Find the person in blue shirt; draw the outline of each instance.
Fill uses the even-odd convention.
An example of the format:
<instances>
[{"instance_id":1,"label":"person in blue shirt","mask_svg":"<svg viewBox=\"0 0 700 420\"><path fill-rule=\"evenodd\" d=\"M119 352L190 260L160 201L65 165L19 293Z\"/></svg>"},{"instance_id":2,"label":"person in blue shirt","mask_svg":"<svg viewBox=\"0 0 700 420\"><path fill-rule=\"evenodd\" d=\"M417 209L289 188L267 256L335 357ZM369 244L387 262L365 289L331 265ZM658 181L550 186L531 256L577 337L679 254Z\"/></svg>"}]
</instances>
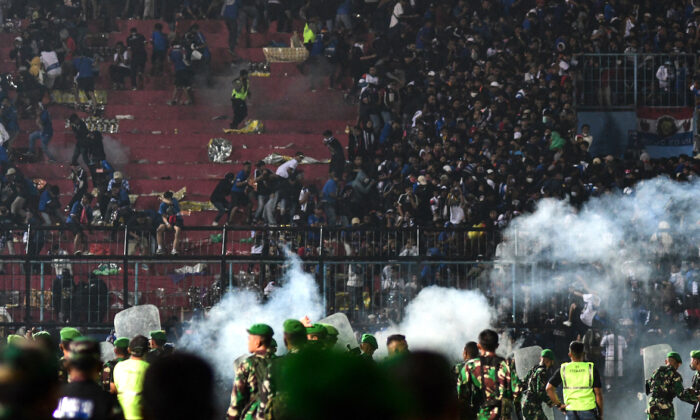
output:
<instances>
[{"instance_id":1,"label":"person in blue shirt","mask_svg":"<svg viewBox=\"0 0 700 420\"><path fill-rule=\"evenodd\" d=\"M239 11L239 1L235 0L224 0L221 11L221 15L224 19L228 33L228 42L229 52L235 60L239 57L236 56L235 49L237 44L238 32L238 27L237 23Z\"/></svg>"},{"instance_id":2,"label":"person in blue shirt","mask_svg":"<svg viewBox=\"0 0 700 420\"><path fill-rule=\"evenodd\" d=\"M50 226L60 222L61 218L60 214L59 187L56 185L51 185L46 187L40 196L39 201L38 210L45 226Z\"/></svg>"},{"instance_id":3,"label":"person in blue shirt","mask_svg":"<svg viewBox=\"0 0 700 420\"><path fill-rule=\"evenodd\" d=\"M329 226L334 227L337 221L336 210L338 190L338 177L336 173L331 173L331 176L325 184L322 190L322 194L321 201L324 212L328 221Z\"/></svg>"},{"instance_id":4,"label":"person in blue shirt","mask_svg":"<svg viewBox=\"0 0 700 420\"><path fill-rule=\"evenodd\" d=\"M169 45L167 35L162 32L163 27L161 23L156 23L154 26L154 30L152 34L151 41L153 48L151 61L152 63L151 76L159 76L162 74L165 61L167 57L167 53Z\"/></svg>"},{"instance_id":5,"label":"person in blue shirt","mask_svg":"<svg viewBox=\"0 0 700 420\"><path fill-rule=\"evenodd\" d=\"M19 133L19 129L17 109L8 97L2 98L2 105L0 108L0 120L5 128L10 137L4 144L8 149Z\"/></svg>"},{"instance_id":6,"label":"person in blue shirt","mask_svg":"<svg viewBox=\"0 0 700 420\"><path fill-rule=\"evenodd\" d=\"M247 192L248 186L248 181L251 171L251 162L246 160L243 164L243 169L238 172L231 186L231 194L232 200L228 223L232 225L236 214L239 210L243 211L249 223L250 219L250 212L252 204L248 198Z\"/></svg>"},{"instance_id":7,"label":"person in blue shirt","mask_svg":"<svg viewBox=\"0 0 700 420\"><path fill-rule=\"evenodd\" d=\"M211 53L207 43L206 38L203 33L199 30L199 26L195 23L190 28L188 32L188 39L190 39L194 48L193 53L196 49L201 55L201 58L197 61L197 68L204 72L205 78L207 85L211 85Z\"/></svg>"},{"instance_id":8,"label":"person in blue shirt","mask_svg":"<svg viewBox=\"0 0 700 420\"><path fill-rule=\"evenodd\" d=\"M176 105L180 103L183 105L188 105L192 103L191 89L192 79L192 74L189 61L185 50L182 46L179 40L175 40L172 45L169 57L170 60L173 64L175 75L175 85L172 98L168 103L168 105ZM178 100L184 91L186 98L178 103Z\"/></svg>"},{"instance_id":9,"label":"person in blue shirt","mask_svg":"<svg viewBox=\"0 0 700 420\"><path fill-rule=\"evenodd\" d=\"M95 76L93 68L94 64L94 60L82 53L79 57L73 59L72 63L77 73L77 79L76 77L77 87L75 92L76 102L76 109L78 108L79 102L79 97L80 91L84 93L88 100L88 104L92 109L96 108L95 89L94 76Z\"/></svg>"},{"instance_id":10,"label":"person in blue shirt","mask_svg":"<svg viewBox=\"0 0 700 420\"><path fill-rule=\"evenodd\" d=\"M66 225L70 231L74 233L74 254L78 255L87 251L88 247L87 238L84 231L84 227L87 227L90 231L93 216L92 215L93 211L90 205L92 201L93 197L89 192L83 195L80 201L73 204L66 220Z\"/></svg>"},{"instance_id":11,"label":"person in blue shirt","mask_svg":"<svg viewBox=\"0 0 700 420\"><path fill-rule=\"evenodd\" d=\"M184 225L184 221L181 214L179 204L172 191L167 191L159 199L161 202L158 212L159 220L160 224L157 229L157 243L158 245L156 253L162 256L165 252L163 247L165 231L170 230L174 231L174 236L171 253L173 255L177 255L177 250L179 239L179 235Z\"/></svg>"},{"instance_id":12,"label":"person in blue shirt","mask_svg":"<svg viewBox=\"0 0 700 420\"><path fill-rule=\"evenodd\" d=\"M29 136L29 153L33 154L35 150L35 143L37 139L41 139L41 146L43 153L51 163L55 163L56 161L55 157L49 151L48 145L53 135L53 130L51 118L47 108L39 101L37 109L37 114L36 123L39 129L39 130L32 132Z\"/></svg>"}]
</instances>

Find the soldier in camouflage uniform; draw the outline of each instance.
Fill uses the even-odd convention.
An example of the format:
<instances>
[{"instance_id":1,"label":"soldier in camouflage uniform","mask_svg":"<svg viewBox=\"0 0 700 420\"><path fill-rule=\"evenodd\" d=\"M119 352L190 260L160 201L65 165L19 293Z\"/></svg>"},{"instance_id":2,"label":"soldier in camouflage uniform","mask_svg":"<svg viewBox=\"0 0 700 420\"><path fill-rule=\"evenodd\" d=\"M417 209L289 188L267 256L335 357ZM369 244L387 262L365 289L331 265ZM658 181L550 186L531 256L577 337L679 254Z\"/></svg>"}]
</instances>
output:
<instances>
[{"instance_id":1,"label":"soldier in camouflage uniform","mask_svg":"<svg viewBox=\"0 0 700 420\"><path fill-rule=\"evenodd\" d=\"M463 350L463 362L455 364L455 374L457 378L457 388L460 411L460 419L465 420L470 420L475 419L478 408L477 404L480 397L480 392L468 378L464 369L465 366L469 361L479 357L479 350L476 342L467 342Z\"/></svg>"},{"instance_id":2,"label":"soldier in camouflage uniform","mask_svg":"<svg viewBox=\"0 0 700 420\"><path fill-rule=\"evenodd\" d=\"M694 405L697 404L700 397L700 350L695 350L690 352L691 361L690 366L691 370L695 371L695 373L692 380L692 384L690 388L686 388L680 398L683 401Z\"/></svg>"},{"instance_id":3,"label":"soldier in camouflage uniform","mask_svg":"<svg viewBox=\"0 0 700 420\"><path fill-rule=\"evenodd\" d=\"M479 406L475 418L479 420L510 420L510 413L508 408L512 403L511 375L509 367L505 360L495 354L498 344L498 335L495 331L488 329L480 332L478 346L481 353L480 357L467 361L460 373L458 381L458 396L463 400L471 400L473 405ZM473 395L467 395L470 387L474 389Z\"/></svg>"},{"instance_id":4,"label":"soldier in camouflage uniform","mask_svg":"<svg viewBox=\"0 0 700 420\"><path fill-rule=\"evenodd\" d=\"M522 395L522 383L518 377L514 358L512 354L505 360L508 366L511 374L511 390L513 405L506 408L509 411L504 411L503 415L510 416L510 411L514 409L517 419L522 419L521 405Z\"/></svg>"},{"instance_id":5,"label":"soldier in camouflage uniform","mask_svg":"<svg viewBox=\"0 0 700 420\"><path fill-rule=\"evenodd\" d=\"M249 336L248 349L252 355L239 365L236 371L233 386L230 405L227 411L228 420L264 420L265 407L269 393L269 382L268 378L272 356L270 345L273 334L272 328L265 324L255 324L248 329Z\"/></svg>"},{"instance_id":6,"label":"soldier in camouflage uniform","mask_svg":"<svg viewBox=\"0 0 700 420\"><path fill-rule=\"evenodd\" d=\"M687 402L693 394L684 390L683 385L682 377L677 371L682 363L680 355L676 352L668 352L666 360L666 365L658 368L646 382L646 391L649 396L648 407L646 412L649 420L675 420L675 412L673 404L673 398L677 397ZM699 398L694 396L696 402Z\"/></svg>"},{"instance_id":7,"label":"soldier in camouflage uniform","mask_svg":"<svg viewBox=\"0 0 700 420\"><path fill-rule=\"evenodd\" d=\"M541 352L540 363L532 368L525 377L522 384L523 391L522 408L522 415L524 419L531 420L548 420L542 408L542 403L546 403L551 405L550 400L546 392L546 385L551 375L551 371L554 361L554 353L550 349L546 349Z\"/></svg>"},{"instance_id":8,"label":"soldier in camouflage uniform","mask_svg":"<svg viewBox=\"0 0 700 420\"><path fill-rule=\"evenodd\" d=\"M150 338L149 345L151 349L146 355L146 361L151 364L169 354L169 352L165 350L165 345L167 341L167 336L164 330L160 330L150 331Z\"/></svg>"},{"instance_id":9,"label":"soldier in camouflage uniform","mask_svg":"<svg viewBox=\"0 0 700 420\"><path fill-rule=\"evenodd\" d=\"M102 376L102 386L104 390L113 394L117 393L114 383L114 378L113 374L116 364L127 359L129 355L128 350L129 342L128 338L123 337L115 340L114 343L114 353L116 357L103 365Z\"/></svg>"},{"instance_id":10,"label":"soldier in camouflage uniform","mask_svg":"<svg viewBox=\"0 0 700 420\"><path fill-rule=\"evenodd\" d=\"M58 378L60 383L67 383L68 379L67 360L70 353L70 343L75 339L83 335L76 328L70 327L65 327L60 330L60 340L59 347L64 355L58 360Z\"/></svg>"},{"instance_id":11,"label":"soldier in camouflage uniform","mask_svg":"<svg viewBox=\"0 0 700 420\"><path fill-rule=\"evenodd\" d=\"M283 367L284 363L308 346L306 327L300 321L292 319L288 319L283 323L284 337L284 343L287 350L286 354L280 357L275 358L269 370L267 380L265 384L268 388L268 403L265 409L264 416L265 420L277 420L285 418L286 406L286 395L279 390L278 380L278 376Z\"/></svg>"}]
</instances>

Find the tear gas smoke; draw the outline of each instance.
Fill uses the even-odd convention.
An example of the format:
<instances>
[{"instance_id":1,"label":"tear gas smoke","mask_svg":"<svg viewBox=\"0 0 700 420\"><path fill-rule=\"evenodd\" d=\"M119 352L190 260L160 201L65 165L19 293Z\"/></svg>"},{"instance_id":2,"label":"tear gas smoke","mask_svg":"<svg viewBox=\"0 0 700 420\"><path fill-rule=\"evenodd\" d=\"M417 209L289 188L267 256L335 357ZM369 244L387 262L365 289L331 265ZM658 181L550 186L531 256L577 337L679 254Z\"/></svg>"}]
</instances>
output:
<instances>
[{"instance_id":1,"label":"tear gas smoke","mask_svg":"<svg viewBox=\"0 0 700 420\"><path fill-rule=\"evenodd\" d=\"M262 303L257 293L244 290L237 290L230 292L201 320L194 321L190 327L191 333L183 336L178 344L179 348L199 354L210 361L222 379L230 382L233 378L233 363L236 358L244 354L248 354L246 330L254 323L268 323L275 331L275 336L281 352L283 352L282 325L285 320L290 318L299 319L306 315L314 319L320 319L323 314L323 305L320 294L313 277L302 270L299 258L292 254L288 253L287 269L280 283L282 287L274 291L266 303Z\"/></svg>"}]
</instances>

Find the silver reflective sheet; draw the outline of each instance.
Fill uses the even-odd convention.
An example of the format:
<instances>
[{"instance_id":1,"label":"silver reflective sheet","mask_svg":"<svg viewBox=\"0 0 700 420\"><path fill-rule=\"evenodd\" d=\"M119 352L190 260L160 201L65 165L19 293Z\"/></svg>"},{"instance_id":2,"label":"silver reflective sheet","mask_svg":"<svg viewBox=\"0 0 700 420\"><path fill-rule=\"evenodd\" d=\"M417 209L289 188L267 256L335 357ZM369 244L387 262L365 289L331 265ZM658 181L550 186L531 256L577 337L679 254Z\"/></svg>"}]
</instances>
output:
<instances>
[{"instance_id":1,"label":"silver reflective sheet","mask_svg":"<svg viewBox=\"0 0 700 420\"><path fill-rule=\"evenodd\" d=\"M103 341L99 343L100 347L101 355L100 357L103 364L115 358L114 351L114 347L113 343L105 341Z\"/></svg>"},{"instance_id":2,"label":"silver reflective sheet","mask_svg":"<svg viewBox=\"0 0 700 420\"><path fill-rule=\"evenodd\" d=\"M671 346L667 344L658 344L643 348L642 350L644 374L644 379L649 379L656 369L665 364L666 354L672 350Z\"/></svg>"},{"instance_id":3,"label":"silver reflective sheet","mask_svg":"<svg viewBox=\"0 0 700 420\"><path fill-rule=\"evenodd\" d=\"M222 138L212 138L208 146L208 156L210 161L220 163L224 162L229 159L232 152L232 145L230 141L226 139Z\"/></svg>"},{"instance_id":4,"label":"silver reflective sheet","mask_svg":"<svg viewBox=\"0 0 700 420\"><path fill-rule=\"evenodd\" d=\"M348 345L352 348L357 348L359 345L351 325L347 317L344 313L336 313L317 321L320 323L329 324L335 327L339 333L336 347L340 349L346 350Z\"/></svg>"},{"instance_id":5,"label":"silver reflective sheet","mask_svg":"<svg viewBox=\"0 0 700 420\"><path fill-rule=\"evenodd\" d=\"M139 305L123 310L116 314L114 319L115 335L118 337L126 337L130 339L138 335L142 335L149 337L150 332L156 330L161 330L160 315L157 307L153 305Z\"/></svg>"}]
</instances>

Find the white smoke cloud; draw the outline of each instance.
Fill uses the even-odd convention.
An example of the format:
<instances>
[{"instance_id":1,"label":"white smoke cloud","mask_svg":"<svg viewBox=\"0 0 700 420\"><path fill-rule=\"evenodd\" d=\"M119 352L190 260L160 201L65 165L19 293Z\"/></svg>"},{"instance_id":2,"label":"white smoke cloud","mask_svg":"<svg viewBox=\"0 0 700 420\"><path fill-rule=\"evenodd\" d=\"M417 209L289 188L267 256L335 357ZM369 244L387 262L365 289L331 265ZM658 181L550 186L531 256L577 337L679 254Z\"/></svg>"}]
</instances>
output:
<instances>
[{"instance_id":1,"label":"white smoke cloud","mask_svg":"<svg viewBox=\"0 0 700 420\"><path fill-rule=\"evenodd\" d=\"M184 335L177 344L178 348L198 354L209 360L222 379L229 381L233 379L233 363L236 358L247 353L247 330L253 323L268 323L275 331L275 336L281 352L283 351L282 328L283 321L290 318L299 319L306 315L314 319L320 319L323 314L323 303L314 278L302 270L299 258L292 254L288 254L287 269L283 279L278 282L283 286L274 291L269 300L263 304L257 294L249 291L237 290L230 292L214 307L209 311L205 319L193 323L190 328L191 333Z\"/></svg>"},{"instance_id":2,"label":"white smoke cloud","mask_svg":"<svg viewBox=\"0 0 700 420\"><path fill-rule=\"evenodd\" d=\"M379 332L375 335L380 346L377 355L381 357L386 354L386 338L393 334L402 334L406 336L410 350L429 350L437 352L452 360L460 360L465 343L469 341L476 341L478 335L483 329L491 328L495 317L495 312L489 305L485 297L479 291L451 289L432 286L422 290L411 302L406 309L406 315L400 324Z\"/></svg>"}]
</instances>

